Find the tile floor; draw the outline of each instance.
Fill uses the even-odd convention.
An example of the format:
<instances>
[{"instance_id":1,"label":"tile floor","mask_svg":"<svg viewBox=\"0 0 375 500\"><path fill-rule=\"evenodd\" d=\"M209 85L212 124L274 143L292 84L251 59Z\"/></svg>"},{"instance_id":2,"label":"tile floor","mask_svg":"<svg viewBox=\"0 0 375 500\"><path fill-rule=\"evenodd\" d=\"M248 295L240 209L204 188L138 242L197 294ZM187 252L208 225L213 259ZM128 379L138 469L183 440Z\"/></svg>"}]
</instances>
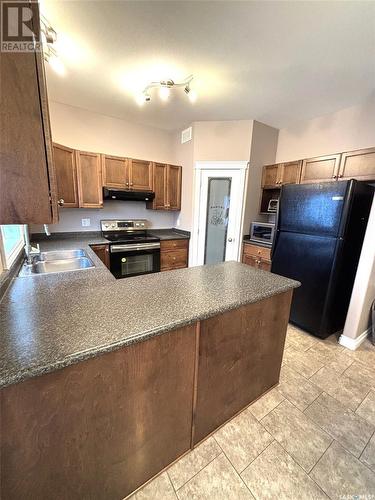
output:
<instances>
[{"instance_id":1,"label":"tile floor","mask_svg":"<svg viewBox=\"0 0 375 500\"><path fill-rule=\"evenodd\" d=\"M375 500L375 347L368 340L355 352L350 351L337 344L335 336L321 341L294 327L289 325L279 386L264 396L220 429L212 436L131 497L132 500L184 500L299 499L350 499Z\"/></svg>"}]
</instances>

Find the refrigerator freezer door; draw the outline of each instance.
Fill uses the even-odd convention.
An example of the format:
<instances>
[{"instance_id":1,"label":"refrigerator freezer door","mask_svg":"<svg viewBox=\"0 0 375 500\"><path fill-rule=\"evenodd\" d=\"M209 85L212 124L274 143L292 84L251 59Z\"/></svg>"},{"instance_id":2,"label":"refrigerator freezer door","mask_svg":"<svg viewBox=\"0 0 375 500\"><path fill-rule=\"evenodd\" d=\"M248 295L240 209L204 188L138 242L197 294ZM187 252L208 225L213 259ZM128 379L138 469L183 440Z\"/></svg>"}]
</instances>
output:
<instances>
[{"instance_id":1,"label":"refrigerator freezer door","mask_svg":"<svg viewBox=\"0 0 375 500\"><path fill-rule=\"evenodd\" d=\"M325 324L324 311L337 242L336 238L302 234L281 231L277 236L277 241L272 261L272 272L301 282L301 287L294 291L290 320L299 327L311 333L324 338L327 334L321 327Z\"/></svg>"},{"instance_id":2,"label":"refrigerator freezer door","mask_svg":"<svg viewBox=\"0 0 375 500\"><path fill-rule=\"evenodd\" d=\"M278 223L278 230L283 231L288 231L306 234L316 234L322 236L327 236L336 237L339 233L340 223L348 188L348 181L317 184L293 185L288 185L283 187L280 201Z\"/></svg>"}]
</instances>

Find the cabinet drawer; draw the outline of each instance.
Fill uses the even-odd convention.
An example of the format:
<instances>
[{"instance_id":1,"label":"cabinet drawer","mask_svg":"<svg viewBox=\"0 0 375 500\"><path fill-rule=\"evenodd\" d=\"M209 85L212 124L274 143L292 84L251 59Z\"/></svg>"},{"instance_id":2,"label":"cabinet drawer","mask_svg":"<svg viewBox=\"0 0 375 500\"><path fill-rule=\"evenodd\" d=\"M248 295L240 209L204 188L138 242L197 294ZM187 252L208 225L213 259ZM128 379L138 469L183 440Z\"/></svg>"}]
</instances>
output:
<instances>
[{"instance_id":1,"label":"cabinet drawer","mask_svg":"<svg viewBox=\"0 0 375 500\"><path fill-rule=\"evenodd\" d=\"M185 239L180 239L176 240L167 240L161 241L161 251L167 251L179 249L186 249L188 248L189 240Z\"/></svg>"},{"instance_id":2,"label":"cabinet drawer","mask_svg":"<svg viewBox=\"0 0 375 500\"><path fill-rule=\"evenodd\" d=\"M161 270L174 269L187 267L187 260L188 256L187 249L181 249L177 250L164 252L166 251L161 251Z\"/></svg>"},{"instance_id":3,"label":"cabinet drawer","mask_svg":"<svg viewBox=\"0 0 375 500\"><path fill-rule=\"evenodd\" d=\"M244 255L252 256L256 257L260 257L264 259L269 260L271 259L270 254L271 256L271 249L269 248L264 247L256 245L246 243L245 242L243 251Z\"/></svg>"}]
</instances>

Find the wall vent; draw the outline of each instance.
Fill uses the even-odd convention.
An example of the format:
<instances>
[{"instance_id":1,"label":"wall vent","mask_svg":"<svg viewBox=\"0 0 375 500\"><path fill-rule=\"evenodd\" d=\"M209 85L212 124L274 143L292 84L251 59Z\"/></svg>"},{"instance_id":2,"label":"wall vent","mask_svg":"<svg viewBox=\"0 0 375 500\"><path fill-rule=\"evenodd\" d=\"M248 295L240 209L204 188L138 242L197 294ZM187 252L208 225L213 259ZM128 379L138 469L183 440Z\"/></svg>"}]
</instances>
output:
<instances>
[{"instance_id":1,"label":"wall vent","mask_svg":"<svg viewBox=\"0 0 375 500\"><path fill-rule=\"evenodd\" d=\"M192 138L192 127L189 127L185 129L181 132L181 144L183 144L190 141Z\"/></svg>"}]
</instances>

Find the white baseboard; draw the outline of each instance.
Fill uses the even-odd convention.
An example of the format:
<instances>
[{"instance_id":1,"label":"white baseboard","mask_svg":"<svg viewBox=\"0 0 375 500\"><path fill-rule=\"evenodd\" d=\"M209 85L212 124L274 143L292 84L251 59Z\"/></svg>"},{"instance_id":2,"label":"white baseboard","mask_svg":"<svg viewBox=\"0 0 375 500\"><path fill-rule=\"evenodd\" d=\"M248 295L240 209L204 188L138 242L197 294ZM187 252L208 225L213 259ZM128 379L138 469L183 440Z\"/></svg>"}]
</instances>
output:
<instances>
[{"instance_id":1,"label":"white baseboard","mask_svg":"<svg viewBox=\"0 0 375 500\"><path fill-rule=\"evenodd\" d=\"M363 332L360 336L354 339L347 336L341 335L339 339L339 344L342 345L347 348L354 351L355 350L361 345L370 333L371 329L372 328L368 328L367 330Z\"/></svg>"}]
</instances>

